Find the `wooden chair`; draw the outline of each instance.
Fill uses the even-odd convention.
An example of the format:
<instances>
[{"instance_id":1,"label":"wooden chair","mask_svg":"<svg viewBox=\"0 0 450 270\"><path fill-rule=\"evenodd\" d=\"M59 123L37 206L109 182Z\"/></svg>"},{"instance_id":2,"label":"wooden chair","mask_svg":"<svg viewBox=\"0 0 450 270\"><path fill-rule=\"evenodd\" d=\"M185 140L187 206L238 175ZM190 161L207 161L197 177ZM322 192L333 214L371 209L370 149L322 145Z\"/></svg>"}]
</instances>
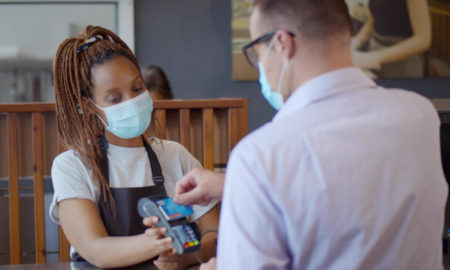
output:
<instances>
[{"instance_id":1,"label":"wooden chair","mask_svg":"<svg viewBox=\"0 0 450 270\"><path fill-rule=\"evenodd\" d=\"M8 151L0 151L0 177L8 177L9 207L10 248L10 264L21 264L20 224L19 183L20 177L33 175L35 248L35 263L46 263L44 207L44 176L49 176L53 158L64 150L56 137L55 104L43 104L31 103L29 104L0 104L0 148ZM198 159L202 162L204 167L210 169L217 167L224 167L231 150L241 138L248 133L248 101L244 99L219 99L215 100L182 100L154 101L156 122L159 127L157 137L174 140L180 142ZM69 243L59 227L59 257L61 262L69 262Z\"/></svg>"}]
</instances>

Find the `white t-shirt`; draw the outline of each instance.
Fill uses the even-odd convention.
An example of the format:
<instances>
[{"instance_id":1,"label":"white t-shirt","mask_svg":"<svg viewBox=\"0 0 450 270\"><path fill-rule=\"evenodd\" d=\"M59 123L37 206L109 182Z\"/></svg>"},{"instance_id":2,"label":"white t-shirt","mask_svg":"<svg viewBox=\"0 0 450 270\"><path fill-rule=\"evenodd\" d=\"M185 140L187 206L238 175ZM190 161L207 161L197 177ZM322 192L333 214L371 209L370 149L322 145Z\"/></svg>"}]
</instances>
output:
<instances>
[{"instance_id":1,"label":"white t-shirt","mask_svg":"<svg viewBox=\"0 0 450 270\"><path fill-rule=\"evenodd\" d=\"M58 155L54 160L51 172L54 190L54 196L49 210L51 219L59 225L59 219L57 203L63 200L72 198L87 199L97 204L100 197L100 186L97 181L93 181L93 174L92 169L83 162L79 156L73 150L69 150ZM115 145L109 144L108 151L110 186L114 188L127 187L135 187L154 186L149 159L146 151L144 147L133 148L125 147L120 147ZM180 144L172 141L153 139L151 146L157 156L161 166L163 176L165 180L164 185L168 196L173 198L175 191L175 184L184 175L192 169L202 165ZM193 205L194 214L190 218L195 221L213 208L217 202L213 202L205 207Z\"/></svg>"}]
</instances>

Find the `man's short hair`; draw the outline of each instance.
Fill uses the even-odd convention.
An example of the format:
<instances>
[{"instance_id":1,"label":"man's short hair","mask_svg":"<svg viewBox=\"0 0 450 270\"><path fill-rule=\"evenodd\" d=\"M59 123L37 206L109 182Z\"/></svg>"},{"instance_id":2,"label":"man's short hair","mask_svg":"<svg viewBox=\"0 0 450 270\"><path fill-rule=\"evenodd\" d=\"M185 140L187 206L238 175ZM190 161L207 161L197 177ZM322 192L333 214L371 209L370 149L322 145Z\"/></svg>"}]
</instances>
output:
<instances>
[{"instance_id":1,"label":"man's short hair","mask_svg":"<svg viewBox=\"0 0 450 270\"><path fill-rule=\"evenodd\" d=\"M318 40L328 39L330 36L341 35L347 33L351 33L352 28L352 24L347 5L344 0L254 0L254 6L259 8L261 16L261 23L273 30L277 30L283 27L292 27L284 30L289 30L294 31L309 39Z\"/></svg>"}]
</instances>

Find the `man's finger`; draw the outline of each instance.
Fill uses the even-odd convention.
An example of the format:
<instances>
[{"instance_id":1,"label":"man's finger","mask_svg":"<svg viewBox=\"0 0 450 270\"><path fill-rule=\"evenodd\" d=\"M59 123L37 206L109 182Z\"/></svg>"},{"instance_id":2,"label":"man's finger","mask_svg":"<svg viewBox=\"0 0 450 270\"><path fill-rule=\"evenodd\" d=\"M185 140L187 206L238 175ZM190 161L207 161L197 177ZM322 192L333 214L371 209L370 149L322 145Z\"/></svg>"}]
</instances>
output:
<instances>
[{"instance_id":1,"label":"man's finger","mask_svg":"<svg viewBox=\"0 0 450 270\"><path fill-rule=\"evenodd\" d=\"M195 169L193 170L192 170L187 174L180 179L176 184L175 189L175 195L178 195L189 191L196 187L197 183L196 184L196 179L198 172L199 171Z\"/></svg>"},{"instance_id":2,"label":"man's finger","mask_svg":"<svg viewBox=\"0 0 450 270\"><path fill-rule=\"evenodd\" d=\"M197 187L185 193L177 195L174 198L175 203L180 204L186 205L189 204L196 204L204 198L202 198L203 194L200 193L198 187Z\"/></svg>"}]
</instances>

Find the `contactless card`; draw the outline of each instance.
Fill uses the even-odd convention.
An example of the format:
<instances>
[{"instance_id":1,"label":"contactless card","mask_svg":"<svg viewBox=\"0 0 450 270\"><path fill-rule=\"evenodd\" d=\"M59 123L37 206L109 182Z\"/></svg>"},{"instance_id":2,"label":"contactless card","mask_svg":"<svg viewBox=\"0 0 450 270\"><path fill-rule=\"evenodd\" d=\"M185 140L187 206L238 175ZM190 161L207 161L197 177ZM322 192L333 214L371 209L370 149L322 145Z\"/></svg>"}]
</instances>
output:
<instances>
[{"instance_id":1,"label":"contactless card","mask_svg":"<svg viewBox=\"0 0 450 270\"><path fill-rule=\"evenodd\" d=\"M183 218L193 214L194 211L190 205L186 206L177 204L175 202L174 203L172 198L167 198L156 201L161 209L167 220L175 220Z\"/></svg>"}]
</instances>

